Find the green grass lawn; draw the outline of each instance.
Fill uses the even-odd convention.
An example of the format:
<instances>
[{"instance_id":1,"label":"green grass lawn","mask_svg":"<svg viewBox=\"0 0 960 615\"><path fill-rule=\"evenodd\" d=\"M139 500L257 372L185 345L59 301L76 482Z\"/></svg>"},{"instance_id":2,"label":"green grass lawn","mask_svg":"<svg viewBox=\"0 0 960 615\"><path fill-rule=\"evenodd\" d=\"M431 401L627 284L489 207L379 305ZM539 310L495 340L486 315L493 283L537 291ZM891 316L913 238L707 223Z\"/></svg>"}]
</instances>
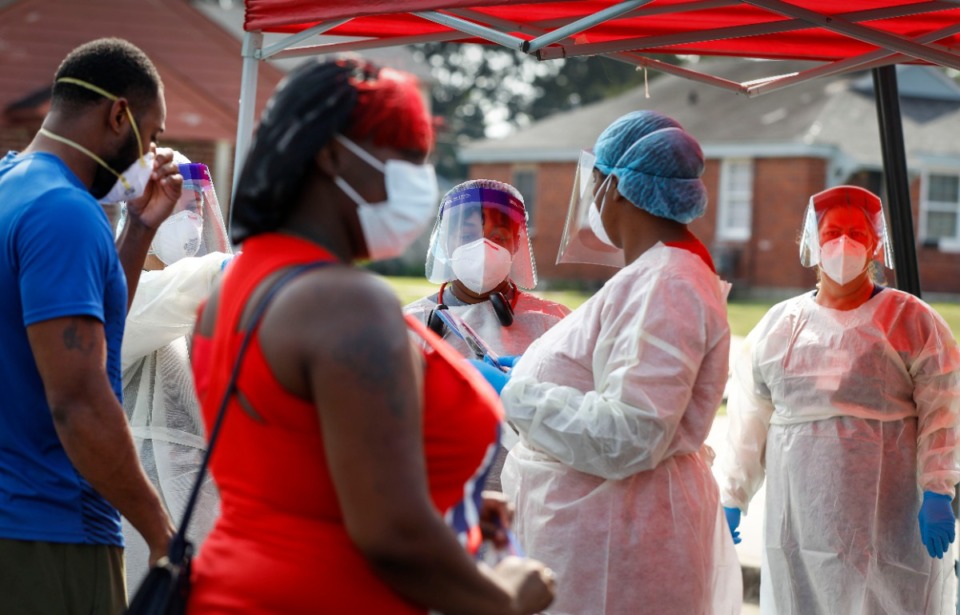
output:
<instances>
[{"instance_id":1,"label":"green grass lawn","mask_svg":"<svg viewBox=\"0 0 960 615\"><path fill-rule=\"evenodd\" d=\"M733 335L744 336L753 328L774 302L744 301L731 301L728 306L728 317ZM387 281L395 290L403 305L436 292L439 287L423 278L405 277L386 277ZM590 293L571 290L558 290L556 291L535 291L534 294L560 303L572 309L579 306L590 297ZM949 325L955 337L960 339L960 303L934 303L933 306Z\"/></svg>"}]
</instances>

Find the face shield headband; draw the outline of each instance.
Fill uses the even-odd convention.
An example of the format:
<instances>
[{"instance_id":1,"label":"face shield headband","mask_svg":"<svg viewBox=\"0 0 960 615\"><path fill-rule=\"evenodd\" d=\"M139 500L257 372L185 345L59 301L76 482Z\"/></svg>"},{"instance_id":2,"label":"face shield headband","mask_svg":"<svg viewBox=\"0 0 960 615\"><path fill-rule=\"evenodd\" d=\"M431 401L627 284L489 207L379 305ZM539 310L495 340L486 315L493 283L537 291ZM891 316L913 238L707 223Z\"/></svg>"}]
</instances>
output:
<instances>
[{"instance_id":1,"label":"face shield headband","mask_svg":"<svg viewBox=\"0 0 960 615\"><path fill-rule=\"evenodd\" d=\"M500 190L485 188L470 188L453 195L442 203L439 213L440 220L453 218L455 213L464 218L470 212L480 211L480 234L473 237L463 237L471 241L485 237L483 231L495 224L504 231L508 231L515 242L526 223L526 215L522 202L512 195ZM462 240L454 248L467 242Z\"/></svg>"},{"instance_id":2,"label":"face shield headband","mask_svg":"<svg viewBox=\"0 0 960 615\"><path fill-rule=\"evenodd\" d=\"M863 211L877 238L877 246L875 252L867 258L882 262L889 270L894 268L893 253L881 202L877 196L865 189L853 186L840 186L812 195L805 210L800 245L800 262L805 267L817 266L821 260L821 251L819 226L827 212L835 207L842 206L855 207Z\"/></svg>"}]
</instances>

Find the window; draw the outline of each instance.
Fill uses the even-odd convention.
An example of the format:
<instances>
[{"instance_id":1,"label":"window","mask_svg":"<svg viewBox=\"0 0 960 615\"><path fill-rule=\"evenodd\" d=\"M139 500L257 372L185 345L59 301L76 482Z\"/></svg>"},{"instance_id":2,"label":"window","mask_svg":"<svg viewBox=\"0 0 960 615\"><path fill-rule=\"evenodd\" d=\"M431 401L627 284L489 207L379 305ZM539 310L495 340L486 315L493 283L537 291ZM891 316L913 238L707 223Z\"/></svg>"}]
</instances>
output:
<instances>
[{"instance_id":1,"label":"window","mask_svg":"<svg viewBox=\"0 0 960 615\"><path fill-rule=\"evenodd\" d=\"M528 223L528 234L532 235L535 224L535 217L537 193L536 189L537 181L537 173L536 168L526 167L521 167L513 169L512 184L522 195L527 213Z\"/></svg>"},{"instance_id":2,"label":"window","mask_svg":"<svg viewBox=\"0 0 960 615\"><path fill-rule=\"evenodd\" d=\"M924 174L921 192L922 196L921 211L921 235L924 240L960 240L960 180L960 175L953 173L929 172Z\"/></svg>"},{"instance_id":3,"label":"window","mask_svg":"<svg viewBox=\"0 0 960 615\"><path fill-rule=\"evenodd\" d=\"M717 228L717 238L723 240L745 241L750 238L751 232L753 184L753 163L751 159L730 158L722 161L721 165Z\"/></svg>"}]
</instances>

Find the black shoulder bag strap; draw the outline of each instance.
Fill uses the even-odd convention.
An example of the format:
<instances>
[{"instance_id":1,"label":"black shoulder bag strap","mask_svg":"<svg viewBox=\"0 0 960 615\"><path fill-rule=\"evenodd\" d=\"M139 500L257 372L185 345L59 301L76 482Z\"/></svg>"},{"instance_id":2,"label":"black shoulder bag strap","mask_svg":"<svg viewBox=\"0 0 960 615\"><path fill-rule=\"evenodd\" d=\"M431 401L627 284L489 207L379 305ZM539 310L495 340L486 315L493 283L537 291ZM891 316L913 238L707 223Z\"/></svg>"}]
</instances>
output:
<instances>
[{"instance_id":1,"label":"black shoulder bag strap","mask_svg":"<svg viewBox=\"0 0 960 615\"><path fill-rule=\"evenodd\" d=\"M219 435L230 399L236 390L236 383L244 356L258 324L271 301L285 284L305 271L331 264L331 261L318 261L292 267L271 285L269 290L259 303L248 324L227 386L216 418L210 433L208 448L203 458L198 476L192 488L187 505L177 531L171 540L168 552L168 558L171 564L176 565L185 564L192 557L193 545L186 538L187 528L193 513L215 444Z\"/></svg>"}]
</instances>

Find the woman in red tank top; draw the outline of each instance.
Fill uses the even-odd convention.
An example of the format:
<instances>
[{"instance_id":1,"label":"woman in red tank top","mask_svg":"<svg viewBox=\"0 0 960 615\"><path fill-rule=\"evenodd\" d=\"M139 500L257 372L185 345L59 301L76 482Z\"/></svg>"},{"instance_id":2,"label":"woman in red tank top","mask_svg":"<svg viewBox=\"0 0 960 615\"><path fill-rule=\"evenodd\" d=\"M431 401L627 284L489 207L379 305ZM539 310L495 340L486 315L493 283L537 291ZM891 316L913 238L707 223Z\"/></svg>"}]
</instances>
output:
<instances>
[{"instance_id":1,"label":"woman in red tank top","mask_svg":"<svg viewBox=\"0 0 960 615\"><path fill-rule=\"evenodd\" d=\"M428 610L449 613L535 613L548 606L553 594L552 574L536 561L508 557L494 569L478 566L467 551L479 541L480 491L502 424L496 395L453 350L415 321L405 321L394 293L374 276L352 266L353 260L394 258L404 251L431 221L437 193L432 167L423 164L432 142L431 124L414 81L406 74L351 61L303 64L278 88L264 114L234 197L233 239L244 246L202 311L194 342L194 369L205 420L210 427L225 391L247 321L272 283L293 266L317 262L322 264L293 278L270 302L246 354L210 466L222 495L222 514L194 564L189 613L330 613L425 614Z\"/></svg>"}]
</instances>

